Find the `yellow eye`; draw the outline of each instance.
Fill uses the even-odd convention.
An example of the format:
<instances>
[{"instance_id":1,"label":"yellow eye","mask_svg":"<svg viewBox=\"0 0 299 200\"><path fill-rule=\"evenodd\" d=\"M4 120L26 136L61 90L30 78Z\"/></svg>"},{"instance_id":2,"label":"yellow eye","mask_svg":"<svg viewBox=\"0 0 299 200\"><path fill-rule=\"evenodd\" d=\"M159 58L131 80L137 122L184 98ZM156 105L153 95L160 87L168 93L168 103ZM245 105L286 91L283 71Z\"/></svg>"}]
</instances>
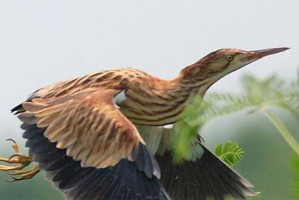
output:
<instances>
[{"instance_id":1,"label":"yellow eye","mask_svg":"<svg viewBox=\"0 0 299 200\"><path fill-rule=\"evenodd\" d=\"M231 61L233 60L233 56L231 55L227 55L226 60L230 62Z\"/></svg>"}]
</instances>

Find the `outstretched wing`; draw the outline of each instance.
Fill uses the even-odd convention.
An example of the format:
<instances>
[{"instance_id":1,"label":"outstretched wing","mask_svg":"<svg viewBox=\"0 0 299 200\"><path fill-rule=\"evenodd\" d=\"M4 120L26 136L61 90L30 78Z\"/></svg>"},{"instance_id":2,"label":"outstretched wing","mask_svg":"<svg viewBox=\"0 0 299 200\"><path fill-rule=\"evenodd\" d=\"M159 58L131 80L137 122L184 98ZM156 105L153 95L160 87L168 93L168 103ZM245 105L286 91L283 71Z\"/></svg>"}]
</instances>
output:
<instances>
[{"instance_id":1,"label":"outstretched wing","mask_svg":"<svg viewBox=\"0 0 299 200\"><path fill-rule=\"evenodd\" d=\"M120 92L120 90L98 90L81 91L80 93L47 99L36 97L30 99L14 109L23 123L21 128L25 130L23 137L27 139L26 145L33 156L34 160L39 163L40 169L45 170L49 179L66 195L67 199L77 200L110 199L128 200L135 199L157 199L162 200L170 199L168 195L159 181L160 173L159 167L154 157L148 150L134 125L122 114L114 104L113 100L114 96Z\"/></svg>"},{"instance_id":2,"label":"outstretched wing","mask_svg":"<svg viewBox=\"0 0 299 200\"><path fill-rule=\"evenodd\" d=\"M34 98L29 102L24 102L22 105L27 112L19 114L19 118L26 123L36 123L38 128L47 128L44 134L49 141L57 143L56 147L60 149L66 149L66 154L75 160L80 161L82 166L89 167L103 168L109 166L113 166L119 162L123 157L129 160L134 160L133 156L134 152L138 152L138 146L140 142L144 143L135 126L118 110L113 101L113 97L121 91L119 90L108 89L102 90L98 90L84 91L74 95L60 97L53 99Z\"/></svg>"},{"instance_id":3,"label":"outstretched wing","mask_svg":"<svg viewBox=\"0 0 299 200\"><path fill-rule=\"evenodd\" d=\"M56 187L63 191L66 196L66 199L73 200L92 200L97 199L102 200L115 199L119 200L146 199L169 200L170 198L156 176L149 176L147 172L158 167L150 163L154 159L143 144L139 143L139 151L135 162L132 162L126 159L123 159L114 166L105 168L85 167L81 166L80 161L76 161L70 157L66 155L66 150L56 148L57 143L50 142L43 134L47 128L39 128L34 124L29 124L23 123L21 128L25 130L23 137L27 139L26 145L29 149L35 161L39 163L39 167L46 172L47 177L53 182Z\"/></svg>"},{"instance_id":4,"label":"outstretched wing","mask_svg":"<svg viewBox=\"0 0 299 200\"><path fill-rule=\"evenodd\" d=\"M139 131L150 149L155 156L161 170L161 182L172 199L191 199L202 200L209 199L222 200L227 198L225 197L232 197L235 199L246 199L246 196L255 196L256 194L251 183L232 169L229 167L203 145L200 136L192 141L189 154L186 156L185 160L179 163L174 163L172 155L172 149L173 129L170 125L166 128L162 127L138 126Z\"/></svg>"}]
</instances>

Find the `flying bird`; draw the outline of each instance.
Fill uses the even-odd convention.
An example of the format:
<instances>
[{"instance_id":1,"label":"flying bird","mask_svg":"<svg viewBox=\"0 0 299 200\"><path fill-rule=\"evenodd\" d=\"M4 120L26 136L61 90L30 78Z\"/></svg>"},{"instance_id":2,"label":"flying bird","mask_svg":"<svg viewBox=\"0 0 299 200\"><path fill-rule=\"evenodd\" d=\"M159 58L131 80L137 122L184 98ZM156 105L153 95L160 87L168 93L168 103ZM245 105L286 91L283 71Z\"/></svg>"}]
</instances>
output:
<instances>
[{"instance_id":1,"label":"flying bird","mask_svg":"<svg viewBox=\"0 0 299 200\"><path fill-rule=\"evenodd\" d=\"M16 142L12 140L15 154L9 158L0 158L1 161L9 164L0 166L1 171L16 172L12 175L13 181L29 179L35 176L40 170L44 170L47 176L65 195L66 199L79 200L110 199L123 200L142 199L163 200L204 200L210 198L217 200L223 200L227 195L237 199L246 199L246 197L255 195L252 184L225 164L203 145L200 137L194 138L192 146L197 152L192 158L186 159L180 164L173 162L171 141L173 129L171 126L182 118L181 113L194 96L198 95L203 97L210 86L226 75L245 66L263 57L284 51L289 48L273 48L264 50L248 51L237 49L220 49L209 54L198 61L182 69L178 76L171 80L160 79L140 70L129 68L105 70L70 80L60 82L38 89L28 99L11 110L22 121L23 137L27 140L26 145L29 149L29 155L23 155L20 151ZM29 170L23 169L33 162L37 162L37 166Z\"/></svg>"}]
</instances>

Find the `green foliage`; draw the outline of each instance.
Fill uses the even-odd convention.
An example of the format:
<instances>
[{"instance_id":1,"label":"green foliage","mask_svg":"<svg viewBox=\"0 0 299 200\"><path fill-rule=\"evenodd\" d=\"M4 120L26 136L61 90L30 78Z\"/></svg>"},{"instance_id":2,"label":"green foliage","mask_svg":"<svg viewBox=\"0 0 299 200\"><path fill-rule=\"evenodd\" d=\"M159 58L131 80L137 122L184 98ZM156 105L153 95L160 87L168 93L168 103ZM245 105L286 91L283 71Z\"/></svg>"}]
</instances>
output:
<instances>
[{"instance_id":1,"label":"green foliage","mask_svg":"<svg viewBox=\"0 0 299 200\"><path fill-rule=\"evenodd\" d=\"M173 140L172 141L174 160L179 163L182 159L185 159L189 157L190 153L190 149L191 147L194 142L194 138L196 138L199 134L199 132L202 126L206 123L206 119L202 119L202 121L198 121L196 122L198 123L194 124L189 123L200 114L202 114L206 112L210 107L211 106L209 102L205 101L203 101L201 97L196 97L196 101L191 102L191 103L185 110L183 114L183 120L181 120L175 124ZM185 134L180 134L183 133Z\"/></svg>"},{"instance_id":2,"label":"green foliage","mask_svg":"<svg viewBox=\"0 0 299 200\"><path fill-rule=\"evenodd\" d=\"M235 165L235 163L243 158L244 151L240 148L237 142L231 143L233 142L227 141L225 144L225 145L220 144L216 147L215 152L215 153L217 156L231 167Z\"/></svg>"},{"instance_id":3,"label":"green foliage","mask_svg":"<svg viewBox=\"0 0 299 200\"><path fill-rule=\"evenodd\" d=\"M263 80L260 80L254 77L249 75L245 75L242 79L243 94L237 94L237 95L225 93L212 93L207 96L206 100L214 103L213 113L215 116L220 115L227 114L247 108L253 109L253 111L272 108L275 107L280 107L287 110L291 113L299 120L299 89L297 84L292 83L287 85L284 81L280 80L277 76L271 76Z\"/></svg>"},{"instance_id":4,"label":"green foliage","mask_svg":"<svg viewBox=\"0 0 299 200\"><path fill-rule=\"evenodd\" d=\"M292 177L292 190L291 192L294 198L295 199L299 199L299 157L296 158L292 160L291 160L293 176Z\"/></svg>"},{"instance_id":5,"label":"green foliage","mask_svg":"<svg viewBox=\"0 0 299 200\"><path fill-rule=\"evenodd\" d=\"M299 121L299 76L297 81L293 82L286 82L273 75L265 79L261 80L249 75L247 75L242 78L241 84L242 82L243 94L219 93L210 93L206 95L205 100L199 97L195 97L189 107L188 105L183 115L183 120L176 125L175 130L175 135L173 141L174 153L176 160L181 160L187 155L190 150L193 138L198 136L202 127L208 122L220 116L229 114L246 109L248 114L259 111L264 114L267 119L272 123L281 135L298 156L299 157L299 144L278 116L277 117L273 109L282 109L289 112L291 115ZM235 164L235 162L241 159L244 152L242 151L237 143L233 143L227 142L224 146L218 145L215 152L220 158L231 166ZM295 159L293 162L293 175L292 192L295 199L299 199L299 158ZM183 132L185 134L178 134Z\"/></svg>"},{"instance_id":6,"label":"green foliage","mask_svg":"<svg viewBox=\"0 0 299 200\"><path fill-rule=\"evenodd\" d=\"M270 112L274 108L281 108L290 112L295 118L299 120L299 92L298 81L287 85L284 81L273 75L268 78L261 80L249 75L245 75L242 79L243 94L217 93L210 93L206 95L205 99L195 96L190 105L189 104L183 114L182 120L175 126L175 135L173 140L174 154L177 160L184 158L184 155L188 155L188 149L193 138L199 134L201 129L206 123L215 118L220 116L230 114L245 109L249 110L249 114L256 111L262 111L265 115L278 129L280 128L288 130L279 125L283 125L278 117L277 117ZM299 145L296 145L294 139L291 139L293 144L292 148L297 148L299 153ZM284 138L287 140L291 138L291 134L287 134ZM183 132L185 134L178 134Z\"/></svg>"}]
</instances>

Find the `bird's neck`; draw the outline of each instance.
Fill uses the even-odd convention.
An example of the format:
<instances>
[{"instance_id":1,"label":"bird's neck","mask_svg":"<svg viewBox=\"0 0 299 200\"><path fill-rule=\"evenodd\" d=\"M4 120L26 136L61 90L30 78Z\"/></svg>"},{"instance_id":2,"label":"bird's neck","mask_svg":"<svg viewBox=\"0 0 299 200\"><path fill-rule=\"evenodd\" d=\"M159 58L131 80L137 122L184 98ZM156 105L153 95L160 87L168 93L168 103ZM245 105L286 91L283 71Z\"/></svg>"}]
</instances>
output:
<instances>
[{"instance_id":1,"label":"bird's neck","mask_svg":"<svg viewBox=\"0 0 299 200\"><path fill-rule=\"evenodd\" d=\"M126 101L121 106L122 111L134 124L157 126L174 123L181 118L181 114L185 107L190 101L192 97L198 94L203 96L210 85L210 82L203 77L194 75L196 71L196 66L192 65L182 70L178 77L172 80L162 80L150 76L145 78L142 84L138 83L138 88L134 83L132 88L126 90Z\"/></svg>"},{"instance_id":2,"label":"bird's neck","mask_svg":"<svg viewBox=\"0 0 299 200\"><path fill-rule=\"evenodd\" d=\"M181 91L179 92L183 93L187 92L191 95L194 95L194 93L199 94L197 95L203 96L210 86L218 80L217 78L214 78L208 70L204 70L207 68L203 67L201 62L198 62L186 67L182 70L181 71L179 75L174 81L177 85L177 86Z\"/></svg>"}]
</instances>

